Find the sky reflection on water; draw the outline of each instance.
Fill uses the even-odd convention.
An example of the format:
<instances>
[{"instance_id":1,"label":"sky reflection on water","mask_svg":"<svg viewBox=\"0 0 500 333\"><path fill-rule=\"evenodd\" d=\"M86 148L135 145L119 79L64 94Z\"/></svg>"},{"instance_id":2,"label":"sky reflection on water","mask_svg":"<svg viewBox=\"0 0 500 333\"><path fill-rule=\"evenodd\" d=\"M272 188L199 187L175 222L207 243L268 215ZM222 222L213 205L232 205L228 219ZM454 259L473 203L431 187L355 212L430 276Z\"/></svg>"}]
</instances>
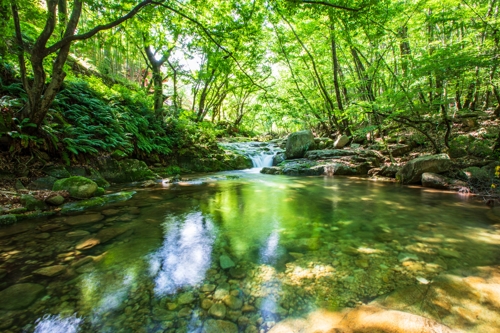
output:
<instances>
[{"instance_id":1,"label":"sky reflection on water","mask_svg":"<svg viewBox=\"0 0 500 333\"><path fill-rule=\"evenodd\" d=\"M211 255L215 238L215 228L211 220L202 215L199 211L180 216L172 216L167 218L164 224L166 231L162 247L160 249L149 256L149 268L150 274L154 277L155 285L154 291L157 296L175 293L178 289L188 286L192 286L203 281L206 271L210 268L211 260Z\"/></svg>"},{"instance_id":2,"label":"sky reflection on water","mask_svg":"<svg viewBox=\"0 0 500 333\"><path fill-rule=\"evenodd\" d=\"M49 316L45 316L37 321L36 326L34 333L74 333L79 332L79 327L83 320L82 318L79 318L75 315L65 318L58 316L51 315Z\"/></svg>"}]
</instances>

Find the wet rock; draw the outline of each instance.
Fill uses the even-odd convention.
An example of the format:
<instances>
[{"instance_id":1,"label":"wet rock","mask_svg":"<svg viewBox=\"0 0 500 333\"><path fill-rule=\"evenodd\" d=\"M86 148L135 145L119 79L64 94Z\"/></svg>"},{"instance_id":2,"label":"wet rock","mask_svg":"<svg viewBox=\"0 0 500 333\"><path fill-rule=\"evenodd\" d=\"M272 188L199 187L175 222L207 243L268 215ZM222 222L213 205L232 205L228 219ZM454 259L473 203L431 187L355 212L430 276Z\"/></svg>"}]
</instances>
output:
<instances>
[{"instance_id":1,"label":"wet rock","mask_svg":"<svg viewBox=\"0 0 500 333\"><path fill-rule=\"evenodd\" d=\"M100 244L101 243L99 239L95 238L88 238L78 243L75 247L76 250L87 250L92 248Z\"/></svg>"},{"instance_id":2,"label":"wet rock","mask_svg":"<svg viewBox=\"0 0 500 333\"><path fill-rule=\"evenodd\" d=\"M311 131L307 130L305 131L301 131L290 134L287 140L285 154L287 159L300 158L304 156L305 152L309 150L314 149L315 146L314 137Z\"/></svg>"},{"instance_id":3,"label":"wet rock","mask_svg":"<svg viewBox=\"0 0 500 333\"><path fill-rule=\"evenodd\" d=\"M137 192L133 191L128 192L119 192L111 194L100 196L102 197L96 197L84 200L77 202L67 203L62 206L61 212L64 213L76 212L84 210L89 208L98 207L111 203L129 200Z\"/></svg>"},{"instance_id":4,"label":"wet rock","mask_svg":"<svg viewBox=\"0 0 500 333\"><path fill-rule=\"evenodd\" d=\"M242 300L240 298L230 295L228 296L226 296L223 300L224 304L227 306L231 309L236 310L242 308L243 304Z\"/></svg>"},{"instance_id":5,"label":"wet rock","mask_svg":"<svg viewBox=\"0 0 500 333\"><path fill-rule=\"evenodd\" d=\"M226 315L226 310L227 312L225 305L220 303L216 303L211 306L208 312L210 316L221 319L225 317Z\"/></svg>"},{"instance_id":6,"label":"wet rock","mask_svg":"<svg viewBox=\"0 0 500 333\"><path fill-rule=\"evenodd\" d=\"M230 274L232 278L237 279L243 279L246 275L246 271L241 268L234 268L234 267L229 270L229 274Z\"/></svg>"},{"instance_id":7,"label":"wet rock","mask_svg":"<svg viewBox=\"0 0 500 333\"><path fill-rule=\"evenodd\" d=\"M29 211L42 210L46 209L46 204L42 201L37 199L31 195L25 194L23 194L20 199L21 204Z\"/></svg>"},{"instance_id":8,"label":"wet rock","mask_svg":"<svg viewBox=\"0 0 500 333\"><path fill-rule=\"evenodd\" d=\"M105 243L114 238L124 233L128 230L130 230L126 227L112 227L110 228L106 228L101 230L97 233L96 238L100 240L100 243Z\"/></svg>"},{"instance_id":9,"label":"wet rock","mask_svg":"<svg viewBox=\"0 0 500 333\"><path fill-rule=\"evenodd\" d=\"M256 308L254 306L247 304L245 304L241 309L242 312L245 313L252 312L256 311Z\"/></svg>"},{"instance_id":10,"label":"wet rock","mask_svg":"<svg viewBox=\"0 0 500 333\"><path fill-rule=\"evenodd\" d=\"M144 187L153 187L157 185L157 182L152 180L148 180L144 182L139 186Z\"/></svg>"},{"instance_id":11,"label":"wet rock","mask_svg":"<svg viewBox=\"0 0 500 333\"><path fill-rule=\"evenodd\" d=\"M237 333L238 329L237 325L233 323L228 321L209 319L204 324L202 329L202 333Z\"/></svg>"},{"instance_id":12,"label":"wet rock","mask_svg":"<svg viewBox=\"0 0 500 333\"><path fill-rule=\"evenodd\" d=\"M90 232L89 232L85 230L77 230L69 232L65 235L68 238L79 238L84 237L90 235Z\"/></svg>"},{"instance_id":13,"label":"wet rock","mask_svg":"<svg viewBox=\"0 0 500 333\"><path fill-rule=\"evenodd\" d=\"M178 299L178 303L181 305L186 305L191 303L194 302L195 298L192 292L186 292L182 294L181 294Z\"/></svg>"},{"instance_id":14,"label":"wet rock","mask_svg":"<svg viewBox=\"0 0 500 333\"><path fill-rule=\"evenodd\" d=\"M63 274L66 270L66 266L60 265L56 265L54 266L44 267L34 271L33 273L37 275L40 275L48 277L54 277Z\"/></svg>"},{"instance_id":15,"label":"wet rock","mask_svg":"<svg viewBox=\"0 0 500 333\"><path fill-rule=\"evenodd\" d=\"M397 173L398 172L400 168L398 166L394 165L389 165L391 166L383 166L378 174L379 175L384 177L395 178Z\"/></svg>"},{"instance_id":16,"label":"wet rock","mask_svg":"<svg viewBox=\"0 0 500 333\"><path fill-rule=\"evenodd\" d=\"M120 210L118 209L106 209L101 212L101 213L106 216L114 216L120 213Z\"/></svg>"},{"instance_id":17,"label":"wet rock","mask_svg":"<svg viewBox=\"0 0 500 333\"><path fill-rule=\"evenodd\" d=\"M14 224L17 222L17 218L16 215L10 214L6 215L1 215L0 218L0 225L9 225Z\"/></svg>"},{"instance_id":18,"label":"wet rock","mask_svg":"<svg viewBox=\"0 0 500 333\"><path fill-rule=\"evenodd\" d=\"M190 317L191 315L192 310L188 307L185 307L181 309L178 313L178 317L183 318Z\"/></svg>"},{"instance_id":19,"label":"wet rock","mask_svg":"<svg viewBox=\"0 0 500 333\"><path fill-rule=\"evenodd\" d=\"M45 200L46 203L53 206L58 206L62 205L65 201L65 199L63 196L59 195L55 195L50 197Z\"/></svg>"},{"instance_id":20,"label":"wet rock","mask_svg":"<svg viewBox=\"0 0 500 333\"><path fill-rule=\"evenodd\" d=\"M158 308L154 308L152 312L152 318L157 321L164 321L171 320L175 319L176 315L176 313L165 309Z\"/></svg>"},{"instance_id":21,"label":"wet rock","mask_svg":"<svg viewBox=\"0 0 500 333\"><path fill-rule=\"evenodd\" d=\"M213 284L206 284L202 286L200 290L203 292L211 292L215 290L216 286Z\"/></svg>"},{"instance_id":22,"label":"wet rock","mask_svg":"<svg viewBox=\"0 0 500 333\"><path fill-rule=\"evenodd\" d=\"M434 173L427 172L422 174L421 178L422 186L426 187L439 189L452 190L458 191L462 189L467 188L467 184L465 182Z\"/></svg>"},{"instance_id":23,"label":"wet rock","mask_svg":"<svg viewBox=\"0 0 500 333\"><path fill-rule=\"evenodd\" d=\"M282 169L279 167L263 167L260 172L264 174L277 175L282 173Z\"/></svg>"},{"instance_id":24,"label":"wet rock","mask_svg":"<svg viewBox=\"0 0 500 333\"><path fill-rule=\"evenodd\" d=\"M345 135L341 135L335 140L333 146L337 149L343 148L349 141L349 137Z\"/></svg>"},{"instance_id":25,"label":"wet rock","mask_svg":"<svg viewBox=\"0 0 500 333\"><path fill-rule=\"evenodd\" d=\"M355 260L355 263L358 267L363 268L368 268L369 266L369 262L368 260L364 258L359 258L361 259Z\"/></svg>"},{"instance_id":26,"label":"wet rock","mask_svg":"<svg viewBox=\"0 0 500 333\"><path fill-rule=\"evenodd\" d=\"M451 160L447 154L438 154L436 155L432 155L419 157L414 159L410 161L396 174L396 178L403 184L411 184L420 182L422 174L426 172L439 173L448 172L451 166Z\"/></svg>"},{"instance_id":27,"label":"wet rock","mask_svg":"<svg viewBox=\"0 0 500 333\"><path fill-rule=\"evenodd\" d=\"M235 266L235 264L231 259L229 256L225 255L221 255L219 258L221 268L223 269L227 269Z\"/></svg>"},{"instance_id":28,"label":"wet rock","mask_svg":"<svg viewBox=\"0 0 500 333\"><path fill-rule=\"evenodd\" d=\"M19 283L21 284L16 284L4 290L0 291L0 309L5 310L20 310L26 308L34 302L46 289L41 285L32 283Z\"/></svg>"},{"instance_id":29,"label":"wet rock","mask_svg":"<svg viewBox=\"0 0 500 333\"><path fill-rule=\"evenodd\" d=\"M90 263L93 263L93 258L89 256L87 257L85 257L76 261L71 264L71 267L76 268L77 268Z\"/></svg>"},{"instance_id":30,"label":"wet rock","mask_svg":"<svg viewBox=\"0 0 500 333\"><path fill-rule=\"evenodd\" d=\"M64 223L73 226L81 225L99 222L100 221L104 219L103 215L99 213L92 213L90 214L79 215L73 216L69 216L65 218Z\"/></svg>"},{"instance_id":31,"label":"wet rock","mask_svg":"<svg viewBox=\"0 0 500 333\"><path fill-rule=\"evenodd\" d=\"M69 192L70 196L77 199L86 199L92 197L97 190L98 186L95 182L87 178L79 176L71 176L73 177L65 178L61 179L55 182L52 191L60 191L64 190Z\"/></svg>"},{"instance_id":32,"label":"wet rock","mask_svg":"<svg viewBox=\"0 0 500 333\"><path fill-rule=\"evenodd\" d=\"M404 253L399 253L398 258L399 262L403 262L411 260L417 261L419 260L418 256L414 254Z\"/></svg>"},{"instance_id":33,"label":"wet rock","mask_svg":"<svg viewBox=\"0 0 500 333\"><path fill-rule=\"evenodd\" d=\"M282 162L286 159L286 157L285 153L278 153L273 157L273 161L272 165L275 166L276 166Z\"/></svg>"},{"instance_id":34,"label":"wet rock","mask_svg":"<svg viewBox=\"0 0 500 333\"><path fill-rule=\"evenodd\" d=\"M210 299L206 298L202 300L201 304L201 308L205 310L207 310L211 308L214 303Z\"/></svg>"},{"instance_id":35,"label":"wet rock","mask_svg":"<svg viewBox=\"0 0 500 333\"><path fill-rule=\"evenodd\" d=\"M41 233L34 236L34 237L38 239L46 239L50 238L50 234L48 233Z\"/></svg>"},{"instance_id":36,"label":"wet rock","mask_svg":"<svg viewBox=\"0 0 500 333\"><path fill-rule=\"evenodd\" d=\"M459 259L461 256L462 255L458 252L454 250L450 249L449 249L442 248L438 249L438 254L443 257L450 258L455 258Z\"/></svg>"}]
</instances>

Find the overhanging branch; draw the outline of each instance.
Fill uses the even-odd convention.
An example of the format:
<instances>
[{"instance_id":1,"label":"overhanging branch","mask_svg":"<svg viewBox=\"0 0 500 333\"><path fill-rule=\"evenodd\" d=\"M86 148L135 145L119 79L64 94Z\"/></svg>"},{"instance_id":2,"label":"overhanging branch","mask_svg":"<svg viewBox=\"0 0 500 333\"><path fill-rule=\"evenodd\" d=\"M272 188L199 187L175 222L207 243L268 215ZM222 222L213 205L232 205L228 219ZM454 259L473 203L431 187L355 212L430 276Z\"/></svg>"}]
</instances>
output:
<instances>
[{"instance_id":1,"label":"overhanging branch","mask_svg":"<svg viewBox=\"0 0 500 333\"><path fill-rule=\"evenodd\" d=\"M357 12L361 10L357 8L352 8L340 5L334 4L324 1L303 0L298 1L290 0L289 0L287 1L303 4L307 4L318 5L327 6L333 8L350 11L355 12Z\"/></svg>"}]
</instances>

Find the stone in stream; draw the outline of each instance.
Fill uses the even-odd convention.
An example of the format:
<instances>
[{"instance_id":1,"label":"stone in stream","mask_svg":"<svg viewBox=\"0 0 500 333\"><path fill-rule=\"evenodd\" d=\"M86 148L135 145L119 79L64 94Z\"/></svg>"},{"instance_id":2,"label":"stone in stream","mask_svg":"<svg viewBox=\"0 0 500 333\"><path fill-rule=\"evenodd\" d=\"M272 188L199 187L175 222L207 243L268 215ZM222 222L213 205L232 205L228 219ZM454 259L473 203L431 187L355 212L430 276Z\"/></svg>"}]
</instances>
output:
<instances>
[{"instance_id":1,"label":"stone in stream","mask_svg":"<svg viewBox=\"0 0 500 333\"><path fill-rule=\"evenodd\" d=\"M10 215L4 215L0 216L0 225L9 225L14 224L17 222L17 218L16 215L12 214L8 214Z\"/></svg>"},{"instance_id":2,"label":"stone in stream","mask_svg":"<svg viewBox=\"0 0 500 333\"><path fill-rule=\"evenodd\" d=\"M246 273L243 269L239 268L234 268L234 267L229 270L229 274L235 279L243 279L246 275Z\"/></svg>"},{"instance_id":3,"label":"stone in stream","mask_svg":"<svg viewBox=\"0 0 500 333\"><path fill-rule=\"evenodd\" d=\"M92 197L98 188L98 185L93 181L87 178L79 176L71 176L73 177L64 178L56 181L52 189L54 191L60 191L64 190L68 191L71 197L78 199L86 199Z\"/></svg>"},{"instance_id":4,"label":"stone in stream","mask_svg":"<svg viewBox=\"0 0 500 333\"><path fill-rule=\"evenodd\" d=\"M290 134L287 140L286 146L286 150L285 154L287 159L299 158L303 157L306 151L316 148L315 147L314 137L311 131L307 130L305 131L301 131Z\"/></svg>"},{"instance_id":5,"label":"stone in stream","mask_svg":"<svg viewBox=\"0 0 500 333\"><path fill-rule=\"evenodd\" d=\"M201 308L205 310L207 310L211 308L214 303L209 299L206 298L202 300L201 304Z\"/></svg>"},{"instance_id":6,"label":"stone in stream","mask_svg":"<svg viewBox=\"0 0 500 333\"><path fill-rule=\"evenodd\" d=\"M432 188L458 191L462 189L469 187L465 182L434 173L428 172L424 172L421 177L422 186Z\"/></svg>"},{"instance_id":7,"label":"stone in stream","mask_svg":"<svg viewBox=\"0 0 500 333\"><path fill-rule=\"evenodd\" d=\"M106 228L101 230L97 233L96 238L100 240L101 243L105 243L114 238L124 233L128 230L130 230L126 227L112 227L110 228Z\"/></svg>"},{"instance_id":8,"label":"stone in stream","mask_svg":"<svg viewBox=\"0 0 500 333\"><path fill-rule=\"evenodd\" d=\"M101 243L100 240L94 237L93 237L82 240L75 246L76 251L77 250L87 250L92 248L100 244Z\"/></svg>"},{"instance_id":9,"label":"stone in stream","mask_svg":"<svg viewBox=\"0 0 500 333\"><path fill-rule=\"evenodd\" d=\"M237 333L238 329L237 325L233 323L228 321L220 320L208 319L204 324L201 332L204 333Z\"/></svg>"},{"instance_id":10,"label":"stone in stream","mask_svg":"<svg viewBox=\"0 0 500 333\"><path fill-rule=\"evenodd\" d=\"M40 275L48 277L54 277L60 275L66 271L66 266L60 265L53 265L55 266L44 267L34 271L33 274Z\"/></svg>"},{"instance_id":11,"label":"stone in stream","mask_svg":"<svg viewBox=\"0 0 500 333\"><path fill-rule=\"evenodd\" d=\"M206 284L202 286L200 290L203 292L211 292L215 290L216 286L213 284Z\"/></svg>"},{"instance_id":12,"label":"stone in stream","mask_svg":"<svg viewBox=\"0 0 500 333\"><path fill-rule=\"evenodd\" d=\"M240 309L243 305L243 303L241 299L237 297L231 295L227 295L223 300L224 303L230 308L234 310Z\"/></svg>"},{"instance_id":13,"label":"stone in stream","mask_svg":"<svg viewBox=\"0 0 500 333\"><path fill-rule=\"evenodd\" d=\"M94 213L90 214L72 216L68 216L63 222L69 225L74 226L93 223L101 221L104 217L102 214L98 213Z\"/></svg>"},{"instance_id":14,"label":"stone in stream","mask_svg":"<svg viewBox=\"0 0 500 333\"><path fill-rule=\"evenodd\" d=\"M89 232L85 230L77 230L69 232L66 235L67 238L79 238L84 237L90 235L90 232Z\"/></svg>"},{"instance_id":15,"label":"stone in stream","mask_svg":"<svg viewBox=\"0 0 500 333\"><path fill-rule=\"evenodd\" d=\"M194 302L195 298L192 292L186 292L182 294L181 294L178 299L178 303L181 305L186 305L191 303Z\"/></svg>"},{"instance_id":16,"label":"stone in stream","mask_svg":"<svg viewBox=\"0 0 500 333\"><path fill-rule=\"evenodd\" d=\"M229 256L225 255L221 255L219 258L221 268L223 269L227 269L235 266L235 264L231 259Z\"/></svg>"},{"instance_id":17,"label":"stone in stream","mask_svg":"<svg viewBox=\"0 0 500 333\"><path fill-rule=\"evenodd\" d=\"M26 308L34 302L46 289L41 285L32 283L21 283L13 285L6 289L0 291L0 309L5 310L20 310Z\"/></svg>"},{"instance_id":18,"label":"stone in stream","mask_svg":"<svg viewBox=\"0 0 500 333\"><path fill-rule=\"evenodd\" d=\"M120 213L120 210L118 209L109 208L111 209L106 209L101 212L103 215L108 216L112 216L116 215Z\"/></svg>"},{"instance_id":19,"label":"stone in stream","mask_svg":"<svg viewBox=\"0 0 500 333\"><path fill-rule=\"evenodd\" d=\"M226 310L227 312L225 305L220 303L216 303L211 306L208 312L209 315L213 317L221 319L225 317L226 315Z\"/></svg>"},{"instance_id":20,"label":"stone in stream","mask_svg":"<svg viewBox=\"0 0 500 333\"><path fill-rule=\"evenodd\" d=\"M431 155L419 157L412 160L407 163L404 167L400 169L396 175L396 177L401 183L406 184L411 184L420 182L422 174L426 172L438 173L442 173L448 171L451 166L451 160L447 154L438 154L436 155Z\"/></svg>"},{"instance_id":21,"label":"stone in stream","mask_svg":"<svg viewBox=\"0 0 500 333\"><path fill-rule=\"evenodd\" d=\"M58 206L62 205L65 201L65 199L63 196L59 195L55 195L50 197L45 200L46 203L53 206Z\"/></svg>"}]
</instances>

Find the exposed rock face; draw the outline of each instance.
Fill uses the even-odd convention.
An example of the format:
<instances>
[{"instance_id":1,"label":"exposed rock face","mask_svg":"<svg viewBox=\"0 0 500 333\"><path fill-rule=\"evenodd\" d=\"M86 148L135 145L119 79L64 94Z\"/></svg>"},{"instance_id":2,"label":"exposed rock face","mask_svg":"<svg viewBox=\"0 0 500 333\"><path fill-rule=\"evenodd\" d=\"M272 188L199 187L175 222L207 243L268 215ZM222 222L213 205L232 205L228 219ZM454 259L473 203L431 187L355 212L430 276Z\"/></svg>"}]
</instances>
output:
<instances>
[{"instance_id":1,"label":"exposed rock face","mask_svg":"<svg viewBox=\"0 0 500 333\"><path fill-rule=\"evenodd\" d=\"M409 184L420 183L422 174L426 172L438 173L442 173L448 171L451 166L451 160L447 154L439 154L435 155L423 156L410 161L396 174L396 178L403 184Z\"/></svg>"},{"instance_id":2,"label":"exposed rock face","mask_svg":"<svg viewBox=\"0 0 500 333\"><path fill-rule=\"evenodd\" d=\"M60 191L64 190L68 191L71 197L78 199L86 199L92 197L96 191L99 186L93 181L84 177L78 176L72 176L72 177L61 179L55 182L52 191Z\"/></svg>"},{"instance_id":3,"label":"exposed rock face","mask_svg":"<svg viewBox=\"0 0 500 333\"><path fill-rule=\"evenodd\" d=\"M285 154L287 159L300 158L304 156L305 152L315 147L314 137L311 131L307 130L305 131L301 131L290 134L287 140Z\"/></svg>"},{"instance_id":4,"label":"exposed rock face","mask_svg":"<svg viewBox=\"0 0 500 333\"><path fill-rule=\"evenodd\" d=\"M427 172L422 174L421 181L423 186L433 188L459 191L460 190L467 187L467 185L465 182L434 173Z\"/></svg>"},{"instance_id":5,"label":"exposed rock face","mask_svg":"<svg viewBox=\"0 0 500 333\"><path fill-rule=\"evenodd\" d=\"M45 289L42 285L31 283L19 283L21 284L16 284L0 292L0 298L3 302L0 302L0 309L7 310L18 310L26 308L30 305L43 293Z\"/></svg>"},{"instance_id":6,"label":"exposed rock face","mask_svg":"<svg viewBox=\"0 0 500 333\"><path fill-rule=\"evenodd\" d=\"M145 162L133 159L124 159L119 161L109 158L100 160L99 170L102 176L108 181L116 183L123 183L141 181L158 178L147 166Z\"/></svg>"},{"instance_id":7,"label":"exposed rock face","mask_svg":"<svg viewBox=\"0 0 500 333\"><path fill-rule=\"evenodd\" d=\"M333 147L337 149L343 148L349 141L349 137L345 135L340 135L334 142Z\"/></svg>"}]
</instances>

